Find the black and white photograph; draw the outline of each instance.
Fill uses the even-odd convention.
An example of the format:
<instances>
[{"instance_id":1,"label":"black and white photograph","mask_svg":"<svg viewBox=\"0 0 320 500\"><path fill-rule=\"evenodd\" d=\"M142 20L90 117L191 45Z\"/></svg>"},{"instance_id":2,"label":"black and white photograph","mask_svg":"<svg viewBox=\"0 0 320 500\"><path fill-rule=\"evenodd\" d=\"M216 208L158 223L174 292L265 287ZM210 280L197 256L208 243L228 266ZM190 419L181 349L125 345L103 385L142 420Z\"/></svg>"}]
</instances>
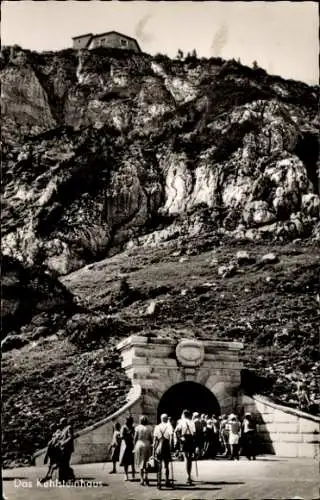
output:
<instances>
[{"instance_id":1,"label":"black and white photograph","mask_svg":"<svg viewBox=\"0 0 320 500\"><path fill-rule=\"evenodd\" d=\"M320 284L319 9L316 1L290 1L6 0L1 2L1 346L2 368L2 500L313 500L319 497L320 443Z\"/></svg>"}]
</instances>

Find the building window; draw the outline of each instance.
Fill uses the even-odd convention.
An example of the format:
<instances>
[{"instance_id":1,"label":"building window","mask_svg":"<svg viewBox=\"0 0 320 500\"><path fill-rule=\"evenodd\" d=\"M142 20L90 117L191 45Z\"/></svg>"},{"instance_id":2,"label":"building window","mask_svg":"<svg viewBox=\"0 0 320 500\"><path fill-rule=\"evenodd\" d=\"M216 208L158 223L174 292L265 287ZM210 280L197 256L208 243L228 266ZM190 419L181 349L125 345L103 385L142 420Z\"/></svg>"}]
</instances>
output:
<instances>
[{"instance_id":1,"label":"building window","mask_svg":"<svg viewBox=\"0 0 320 500\"><path fill-rule=\"evenodd\" d=\"M128 41L125 39L120 39L120 45L123 47L128 47Z\"/></svg>"},{"instance_id":2,"label":"building window","mask_svg":"<svg viewBox=\"0 0 320 500\"><path fill-rule=\"evenodd\" d=\"M104 46L105 44L105 38L101 38L103 39L100 39L100 46Z\"/></svg>"}]
</instances>

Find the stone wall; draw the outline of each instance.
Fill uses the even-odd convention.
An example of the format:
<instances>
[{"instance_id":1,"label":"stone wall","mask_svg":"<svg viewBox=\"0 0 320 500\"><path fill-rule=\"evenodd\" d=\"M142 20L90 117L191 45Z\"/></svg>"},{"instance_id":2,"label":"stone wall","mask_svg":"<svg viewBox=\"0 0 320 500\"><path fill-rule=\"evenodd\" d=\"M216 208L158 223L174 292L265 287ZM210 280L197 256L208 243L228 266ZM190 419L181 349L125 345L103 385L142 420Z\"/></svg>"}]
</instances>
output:
<instances>
[{"instance_id":1,"label":"stone wall","mask_svg":"<svg viewBox=\"0 0 320 500\"><path fill-rule=\"evenodd\" d=\"M320 441L320 418L307 413L277 404L261 396L255 396L251 397L242 395L237 406L244 411L249 411L256 415L258 426L258 433L261 444L264 451L285 457L307 457L317 459L319 458Z\"/></svg>"},{"instance_id":2,"label":"stone wall","mask_svg":"<svg viewBox=\"0 0 320 500\"><path fill-rule=\"evenodd\" d=\"M136 52L140 52L139 48L136 41L134 39L128 38L124 35L123 35L113 32L99 35L95 35L89 45L89 49L93 49L101 46L105 47L131 50Z\"/></svg>"},{"instance_id":3,"label":"stone wall","mask_svg":"<svg viewBox=\"0 0 320 500\"><path fill-rule=\"evenodd\" d=\"M87 34L89 35L80 36L82 37L73 38L73 48L78 50L86 48L88 43L91 39L92 38L92 34Z\"/></svg>"}]
</instances>

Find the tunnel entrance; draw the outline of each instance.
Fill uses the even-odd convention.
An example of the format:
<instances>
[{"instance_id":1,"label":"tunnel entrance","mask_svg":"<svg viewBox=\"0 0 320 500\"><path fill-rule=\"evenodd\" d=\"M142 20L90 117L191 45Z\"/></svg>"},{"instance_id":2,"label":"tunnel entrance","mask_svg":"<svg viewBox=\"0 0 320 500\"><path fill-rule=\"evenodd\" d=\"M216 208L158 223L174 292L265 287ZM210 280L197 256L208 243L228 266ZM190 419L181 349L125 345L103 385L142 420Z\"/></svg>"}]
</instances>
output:
<instances>
[{"instance_id":1,"label":"tunnel entrance","mask_svg":"<svg viewBox=\"0 0 320 500\"><path fill-rule=\"evenodd\" d=\"M174 385L164 393L158 405L157 417L158 423L160 420L160 416L162 413L166 413L173 418L174 423L179 419L183 410L188 409L192 412L198 411L197 412L206 414L210 416L215 415L220 415L220 406L214 394L207 388L201 384L189 381L185 381Z\"/></svg>"},{"instance_id":2,"label":"tunnel entrance","mask_svg":"<svg viewBox=\"0 0 320 500\"><path fill-rule=\"evenodd\" d=\"M318 136L314 134L309 132L305 132L298 142L295 149L295 153L304 164L306 168L308 176L313 185L314 191L316 194L320 194L320 183L317 170L317 164L319 157L319 145Z\"/></svg>"}]
</instances>

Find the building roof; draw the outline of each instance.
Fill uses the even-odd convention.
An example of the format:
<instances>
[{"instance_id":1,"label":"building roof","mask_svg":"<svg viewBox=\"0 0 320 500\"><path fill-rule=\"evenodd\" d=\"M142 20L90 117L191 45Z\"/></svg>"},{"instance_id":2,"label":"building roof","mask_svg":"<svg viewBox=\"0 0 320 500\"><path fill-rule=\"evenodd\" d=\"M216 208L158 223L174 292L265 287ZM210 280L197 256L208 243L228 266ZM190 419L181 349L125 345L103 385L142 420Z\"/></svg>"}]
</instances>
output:
<instances>
[{"instance_id":1,"label":"building roof","mask_svg":"<svg viewBox=\"0 0 320 500\"><path fill-rule=\"evenodd\" d=\"M86 37L90 36L91 38L93 35L92 33L88 33L88 34L79 35L71 38L73 39L77 39Z\"/></svg>"}]
</instances>

